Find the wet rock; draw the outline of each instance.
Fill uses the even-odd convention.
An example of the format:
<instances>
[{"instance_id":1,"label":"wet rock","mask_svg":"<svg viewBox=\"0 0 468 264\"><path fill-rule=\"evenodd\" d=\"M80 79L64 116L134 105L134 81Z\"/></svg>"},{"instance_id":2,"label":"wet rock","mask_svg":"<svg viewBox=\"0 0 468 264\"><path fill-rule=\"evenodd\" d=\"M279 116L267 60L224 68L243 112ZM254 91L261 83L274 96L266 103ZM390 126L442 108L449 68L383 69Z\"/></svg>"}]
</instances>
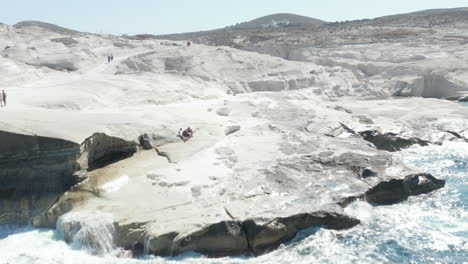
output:
<instances>
[{"instance_id":1,"label":"wet rock","mask_svg":"<svg viewBox=\"0 0 468 264\"><path fill-rule=\"evenodd\" d=\"M372 143L373 143L376 148L380 150L384 150L392 152L398 151L404 148L406 148L416 144L423 146L427 146L430 142L416 138L412 138L406 139L401 137L394 133L381 133L377 131L373 130L369 130L358 133L363 137L363 139Z\"/></svg>"},{"instance_id":2,"label":"wet rock","mask_svg":"<svg viewBox=\"0 0 468 264\"><path fill-rule=\"evenodd\" d=\"M277 218L270 221L266 221L246 220L243 224L244 229L247 234L247 238L249 242L249 248L254 255L257 255L265 253L275 248L281 244L295 237L295 235L300 231L312 227L322 227L339 230L350 228L360 223L359 220L348 216L330 212L313 212L315 213L299 214L284 218Z\"/></svg>"},{"instance_id":3,"label":"wet rock","mask_svg":"<svg viewBox=\"0 0 468 264\"><path fill-rule=\"evenodd\" d=\"M371 203L381 205L390 205L405 200L410 196L413 196L431 192L437 189L444 187L446 181L437 179L429 174L416 174L407 176L403 179L393 179L389 181L382 182L365 193L365 200Z\"/></svg>"},{"instance_id":4,"label":"wet rock","mask_svg":"<svg viewBox=\"0 0 468 264\"><path fill-rule=\"evenodd\" d=\"M113 251L116 247L114 241L114 237L115 229L111 215L98 212L76 212L63 215L57 222L57 229L63 236L65 240L76 248L83 249L94 255L104 255Z\"/></svg>"},{"instance_id":5,"label":"wet rock","mask_svg":"<svg viewBox=\"0 0 468 264\"><path fill-rule=\"evenodd\" d=\"M239 223L235 221L224 221L219 223L207 226L207 227L185 236L178 236L174 241L172 254L177 255L184 252L193 251L214 257L223 256L241 255L246 252L248 246L245 232Z\"/></svg>"},{"instance_id":6,"label":"wet rock","mask_svg":"<svg viewBox=\"0 0 468 264\"><path fill-rule=\"evenodd\" d=\"M123 235L127 232L133 236L134 241L146 240L147 247L150 254L164 256L173 255L178 255L182 253L192 251L212 257L247 255L252 254L256 256L267 252L274 249L283 243L293 238L300 231L312 227L321 227L338 230L350 228L360 223L360 221L354 218L334 212L320 211L319 212L305 213L280 218L268 219L249 219L244 221L228 220L208 225L197 230L185 233L171 232L162 235L154 236L144 237L141 226L131 230L119 227L117 229L118 233L117 237L124 240L127 247L133 243Z\"/></svg>"}]
</instances>

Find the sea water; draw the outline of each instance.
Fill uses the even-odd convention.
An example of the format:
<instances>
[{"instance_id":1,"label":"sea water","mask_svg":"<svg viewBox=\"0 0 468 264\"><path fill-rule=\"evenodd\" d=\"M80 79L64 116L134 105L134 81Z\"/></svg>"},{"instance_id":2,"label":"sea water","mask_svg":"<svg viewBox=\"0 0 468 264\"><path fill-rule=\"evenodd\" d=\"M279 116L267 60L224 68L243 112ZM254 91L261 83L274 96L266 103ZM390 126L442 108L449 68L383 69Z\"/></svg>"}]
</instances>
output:
<instances>
[{"instance_id":1,"label":"sea water","mask_svg":"<svg viewBox=\"0 0 468 264\"><path fill-rule=\"evenodd\" d=\"M468 143L448 142L441 146L413 147L400 153L402 159L422 172L427 172L446 180L446 187L433 193L415 197L396 205L374 207L364 202L355 202L345 209L347 213L360 219L362 223L354 228L343 231L336 231L319 228L301 232L293 241L281 246L278 250L256 258L230 258L210 259L193 253L173 258L147 257L139 259L122 258L113 253L97 256L92 254L93 250L79 245L65 243L59 233L54 230L45 230L28 227L0 227L0 263L22 264L41 263L47 264L60 263L80 264L89 263L115 264L188 263L217 263L221 264L274 263L444 263L468 263Z\"/></svg>"}]
</instances>

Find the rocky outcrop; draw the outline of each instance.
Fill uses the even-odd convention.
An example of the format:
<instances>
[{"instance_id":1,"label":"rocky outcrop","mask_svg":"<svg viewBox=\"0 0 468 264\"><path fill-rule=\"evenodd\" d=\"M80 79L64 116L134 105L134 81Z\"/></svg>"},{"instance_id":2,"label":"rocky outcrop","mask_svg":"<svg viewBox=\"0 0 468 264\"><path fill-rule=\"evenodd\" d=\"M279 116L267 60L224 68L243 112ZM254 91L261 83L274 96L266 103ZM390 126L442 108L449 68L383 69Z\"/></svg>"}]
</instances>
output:
<instances>
[{"instance_id":1,"label":"rocky outcrop","mask_svg":"<svg viewBox=\"0 0 468 264\"><path fill-rule=\"evenodd\" d=\"M77 43L79 42L74 39L70 37L65 37L61 38L55 38L50 40L53 42L61 43L66 46L71 46L77 44L79 44Z\"/></svg>"},{"instance_id":2,"label":"rocky outcrop","mask_svg":"<svg viewBox=\"0 0 468 264\"><path fill-rule=\"evenodd\" d=\"M76 71L79 69L77 65L73 62L71 61L62 60L58 61L42 61L38 64L41 66L42 66L55 70L60 71L64 71L69 72Z\"/></svg>"},{"instance_id":3,"label":"rocky outcrop","mask_svg":"<svg viewBox=\"0 0 468 264\"><path fill-rule=\"evenodd\" d=\"M213 257L247 255L257 256L272 250L295 237L299 231L313 227L321 227L338 230L350 228L360 223L357 219L339 213L320 211L270 219L248 219L244 221L228 220L207 225L196 230L184 233L172 232L154 236L145 232L145 224L139 224L121 225L116 223L114 238L116 245L134 251L134 255L138 255L142 249L146 253L161 256L173 256L192 251ZM78 224L72 218L64 216L61 221L59 228L66 227L61 230L69 241L73 241L74 233L80 233L79 229L68 228L72 226L88 226L84 223Z\"/></svg>"},{"instance_id":4,"label":"rocky outcrop","mask_svg":"<svg viewBox=\"0 0 468 264\"><path fill-rule=\"evenodd\" d=\"M398 134L392 133L381 133L375 130L367 130L369 131L364 131L357 133L364 138L363 139L372 143L376 148L380 150L384 150L392 152L398 151L416 144L423 146L427 146L430 142L416 138L411 138L407 139L399 136Z\"/></svg>"},{"instance_id":5,"label":"rocky outcrop","mask_svg":"<svg viewBox=\"0 0 468 264\"><path fill-rule=\"evenodd\" d=\"M84 141L81 145L81 154L78 160L77 160L80 170L91 170L122 159L127 158L132 155L138 150L138 144L134 141L128 141L101 133L95 133L90 137L84 140Z\"/></svg>"},{"instance_id":6,"label":"rocky outcrop","mask_svg":"<svg viewBox=\"0 0 468 264\"><path fill-rule=\"evenodd\" d=\"M439 189L445 186L445 181L437 179L429 174L416 174L407 176L401 180L394 179L386 182L382 182L365 193L365 200L371 203L381 205L387 205L392 204L406 200L409 196L413 196L431 192L437 189Z\"/></svg>"},{"instance_id":7,"label":"rocky outcrop","mask_svg":"<svg viewBox=\"0 0 468 264\"><path fill-rule=\"evenodd\" d=\"M338 230L350 228L360 223L359 220L348 216L330 212L315 212L313 213L300 214L282 218L277 218L263 223L252 220L247 220L243 222L243 227L246 233L249 249L254 255L262 254L271 250L295 237L298 232L305 229L313 227L324 227L330 229L334 229Z\"/></svg>"},{"instance_id":8,"label":"rocky outcrop","mask_svg":"<svg viewBox=\"0 0 468 264\"><path fill-rule=\"evenodd\" d=\"M253 92L278 91L286 90L287 86L287 82L286 82L282 80L259 80L257 81L252 81L248 83L249 90Z\"/></svg>"},{"instance_id":9,"label":"rocky outcrop","mask_svg":"<svg viewBox=\"0 0 468 264\"><path fill-rule=\"evenodd\" d=\"M393 94L396 96L415 96L429 98L442 98L451 97L459 95L459 93L467 90L467 87L462 85L457 84L449 80L443 75L427 75L408 83L404 83L403 87Z\"/></svg>"},{"instance_id":10,"label":"rocky outcrop","mask_svg":"<svg viewBox=\"0 0 468 264\"><path fill-rule=\"evenodd\" d=\"M160 132L156 134L152 133L153 134L148 134L146 133L140 136L139 139L140 146L144 149L147 150L153 149L159 146L180 141L180 139L176 136L175 136L173 132L169 130L165 130L167 131Z\"/></svg>"},{"instance_id":11,"label":"rocky outcrop","mask_svg":"<svg viewBox=\"0 0 468 264\"><path fill-rule=\"evenodd\" d=\"M33 215L37 214L45 210L64 192L79 181L79 177L74 177L75 165L76 160L80 153L80 148L79 144L64 140L33 135L23 135L0 131L0 183L0 224L27 224Z\"/></svg>"},{"instance_id":12,"label":"rocky outcrop","mask_svg":"<svg viewBox=\"0 0 468 264\"><path fill-rule=\"evenodd\" d=\"M445 187L445 180L438 179L429 174L412 174L414 175L409 175L402 179L394 179L387 181L383 181L373 187L367 191L363 195L346 198L339 205L346 206L359 198L375 205L389 205L404 201L411 196L416 196L422 194L429 193L433 191Z\"/></svg>"},{"instance_id":13,"label":"rocky outcrop","mask_svg":"<svg viewBox=\"0 0 468 264\"><path fill-rule=\"evenodd\" d=\"M227 126L225 130L225 135L229 135L234 133L240 130L241 126L240 128L240 125L230 125L232 126Z\"/></svg>"},{"instance_id":14,"label":"rocky outcrop","mask_svg":"<svg viewBox=\"0 0 468 264\"><path fill-rule=\"evenodd\" d=\"M84 140L80 147L80 152L75 161L74 171L71 175L80 180L86 179L88 171L94 170L128 157L132 156L138 149L138 145L136 141L127 141L116 137L112 137L102 133L96 133ZM74 188L68 188L62 192L62 197L50 204L46 210L41 210L39 214L33 218L33 224L37 227L41 227L54 228L60 217L73 209L75 205L76 201L84 200L91 196L99 196L99 190L92 188L78 189ZM69 190L73 191L64 193Z\"/></svg>"},{"instance_id":15,"label":"rocky outcrop","mask_svg":"<svg viewBox=\"0 0 468 264\"><path fill-rule=\"evenodd\" d=\"M322 211L294 214L289 216L272 218L251 218L244 220L238 220L227 212L232 219L206 225L186 231L171 231L169 227L167 233L153 234L151 225L158 224L157 222L121 224L115 221L112 227L107 217L97 219L87 214L83 217L75 217L76 213L67 214L61 217L57 228L63 233L66 240L71 243L80 242L81 248L93 244L92 250L99 252L111 250L109 246L122 247L133 252L133 256L148 254L160 256L173 256L192 251L212 257L247 255L258 256L273 250L294 238L300 231L315 227L339 230L351 228L359 224L359 220L343 214L338 210L330 209ZM395 179L384 181L369 189L364 194L357 197L350 197L347 202L349 203L357 199L364 199L369 202L378 205L385 205L400 202L411 196L430 192L443 187L445 182L437 179L428 174L417 174L408 176L403 179ZM92 232L94 227L100 227L99 231ZM87 223L90 218L91 222Z\"/></svg>"},{"instance_id":16,"label":"rocky outcrop","mask_svg":"<svg viewBox=\"0 0 468 264\"><path fill-rule=\"evenodd\" d=\"M246 233L245 233L241 223L234 221L225 221L213 224L207 226L187 235L180 235L175 238L172 245L171 255L178 255L184 252L193 251L209 256L217 257L238 255L245 254L248 249L248 242L246 238ZM149 250L152 252L152 247L150 247L155 245L150 242Z\"/></svg>"},{"instance_id":17,"label":"rocky outcrop","mask_svg":"<svg viewBox=\"0 0 468 264\"><path fill-rule=\"evenodd\" d=\"M57 201L62 194L81 181L85 180L88 171L129 156L137 151L137 143L133 141L126 141L122 139L108 136L101 133L97 133L87 139L80 145L70 141L33 135L24 135L0 131L0 138L2 142L0 146L0 224L18 224L23 225L29 223L35 216L34 223L40 226L55 226L56 217L48 219L44 213ZM59 209L64 213L71 209L71 204L64 203Z\"/></svg>"},{"instance_id":18,"label":"rocky outcrop","mask_svg":"<svg viewBox=\"0 0 468 264\"><path fill-rule=\"evenodd\" d=\"M224 107L223 108L219 108L216 112L218 115L223 116L228 116L230 115L232 110L228 108Z\"/></svg>"},{"instance_id":19,"label":"rocky outcrop","mask_svg":"<svg viewBox=\"0 0 468 264\"><path fill-rule=\"evenodd\" d=\"M179 56L177 57L173 57L165 58L164 61L164 69L167 71L186 72L190 70L193 66L192 67L193 61L193 57L191 56Z\"/></svg>"}]
</instances>

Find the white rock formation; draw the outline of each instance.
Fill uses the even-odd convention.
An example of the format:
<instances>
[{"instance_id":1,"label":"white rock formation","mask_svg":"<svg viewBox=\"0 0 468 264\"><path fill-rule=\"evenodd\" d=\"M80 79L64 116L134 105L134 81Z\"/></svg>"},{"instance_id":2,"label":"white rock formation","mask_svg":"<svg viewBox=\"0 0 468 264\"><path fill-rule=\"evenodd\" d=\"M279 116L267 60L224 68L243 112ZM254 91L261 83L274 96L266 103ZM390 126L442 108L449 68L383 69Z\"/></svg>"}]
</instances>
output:
<instances>
[{"instance_id":1,"label":"white rock formation","mask_svg":"<svg viewBox=\"0 0 468 264\"><path fill-rule=\"evenodd\" d=\"M418 96L433 98L452 97L462 97L468 95L468 49L468 8L462 8L430 10L381 18L311 25L305 25L263 29L259 27L252 29L233 28L204 32L199 32L162 36L169 39L190 39L197 42L212 45L226 45L246 50L268 54L289 60L313 62L318 65L348 70L346 72L351 73L347 79L353 82L346 85L338 84L335 92L339 95L354 95L358 94Z\"/></svg>"},{"instance_id":2,"label":"white rock formation","mask_svg":"<svg viewBox=\"0 0 468 264\"><path fill-rule=\"evenodd\" d=\"M89 232L96 226L86 221L94 221L89 212L98 212L106 216L104 224L111 235L97 250L109 251L109 244L159 255L173 255L192 250L211 255L261 254L292 238L298 231L313 226L341 229L355 226L359 221L344 214L342 207L354 199L363 198L377 204L394 203L415 195L442 187L442 182L409 168L388 151L415 144L439 143L444 140L466 140L467 123L468 109L453 102L423 98L364 100L370 96L389 95L388 82L381 78L373 80L369 75L380 74L378 65L356 66L368 75L368 87L362 88L362 79L351 66L319 66L311 62L296 62L231 48L194 45L187 47L181 42L153 40L138 40L73 32L62 33L36 26L2 27L0 33L3 49L0 60L1 86L8 93L8 107L1 108L0 137L15 139L0 146L0 191L9 195L1 196L0 222L25 221L31 216L36 226L54 227L60 219L58 227L69 241L94 241ZM177 130L188 126L195 129L194 137L186 142L176 139ZM24 175L20 161L42 168L41 173ZM47 186L48 181L59 182L55 188L38 197L36 187ZM431 79L432 85L449 82L449 77ZM440 118L460 123L455 131ZM42 200L37 207L23 206L33 199ZM355 60L351 51L340 60ZM113 54L115 62L107 64L107 54ZM52 172L47 170L49 163L58 164ZM22 176L33 182L26 185ZM229 109L228 113L211 109ZM40 158L41 164L29 163ZM65 155L68 159L56 162ZM68 179L67 185L59 181Z\"/></svg>"}]
</instances>

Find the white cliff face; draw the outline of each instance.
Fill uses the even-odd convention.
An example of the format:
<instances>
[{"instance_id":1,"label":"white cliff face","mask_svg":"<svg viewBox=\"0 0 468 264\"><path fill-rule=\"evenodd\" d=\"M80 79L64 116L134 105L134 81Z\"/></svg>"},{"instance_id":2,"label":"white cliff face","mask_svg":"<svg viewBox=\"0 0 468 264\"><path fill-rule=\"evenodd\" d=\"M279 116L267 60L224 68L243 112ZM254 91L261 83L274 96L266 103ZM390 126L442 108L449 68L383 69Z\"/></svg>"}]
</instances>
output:
<instances>
[{"instance_id":1,"label":"white cliff face","mask_svg":"<svg viewBox=\"0 0 468 264\"><path fill-rule=\"evenodd\" d=\"M341 92L350 95L357 94L356 91L370 93L377 90L383 95L414 96L437 98L463 96L468 93L467 61L468 33L467 8L431 10L368 20L328 23L312 27L291 27L287 29L249 30L229 29L215 31L162 36L171 39L189 38L210 45L227 45L246 50L268 54L289 60L313 62L318 65L330 67L341 67L352 72L353 77L359 80L352 92Z\"/></svg>"},{"instance_id":2,"label":"white cliff face","mask_svg":"<svg viewBox=\"0 0 468 264\"><path fill-rule=\"evenodd\" d=\"M379 58L390 56L383 45L323 50L304 49L299 62L225 47L214 47L195 44L189 47L182 42L159 40L130 40L125 38L72 32L62 33L35 26L24 26L20 28L2 27L0 31L0 50L4 46L0 60L1 88L8 93L8 106L0 109L3 114L0 130L34 137L41 136L64 139L81 145L81 152L75 154L81 182L64 194L46 210L33 215L33 223L38 226L57 227L69 241L80 245L97 244L97 253L119 247L161 255L173 255L188 251L195 251L211 255L261 254L292 238L299 231L315 225L338 229L349 228L359 223L357 219L346 216L342 207L356 199L368 199L377 204L395 203L415 194L440 188L444 184L426 175L420 175L390 152L414 144L440 143L445 140L464 141L468 109L449 101L418 98L369 100L395 93L393 82L400 84L401 93L417 91L421 95L442 91L436 87L447 85L456 92L464 87L455 71L441 77L421 77L404 67L425 59L418 57L400 63L402 69L394 68L396 57L384 63ZM177 130L189 126L195 130L194 137L185 143L176 139ZM97 242L92 234L96 228L106 230L106 240ZM440 120L441 116L463 126L456 129ZM104 215L97 224L92 211ZM113 54L114 62L107 63L108 54ZM320 53L335 54L330 59ZM398 195L387 193L387 187ZM434 50L433 58L441 55ZM137 144L148 150L136 149Z\"/></svg>"}]
</instances>

